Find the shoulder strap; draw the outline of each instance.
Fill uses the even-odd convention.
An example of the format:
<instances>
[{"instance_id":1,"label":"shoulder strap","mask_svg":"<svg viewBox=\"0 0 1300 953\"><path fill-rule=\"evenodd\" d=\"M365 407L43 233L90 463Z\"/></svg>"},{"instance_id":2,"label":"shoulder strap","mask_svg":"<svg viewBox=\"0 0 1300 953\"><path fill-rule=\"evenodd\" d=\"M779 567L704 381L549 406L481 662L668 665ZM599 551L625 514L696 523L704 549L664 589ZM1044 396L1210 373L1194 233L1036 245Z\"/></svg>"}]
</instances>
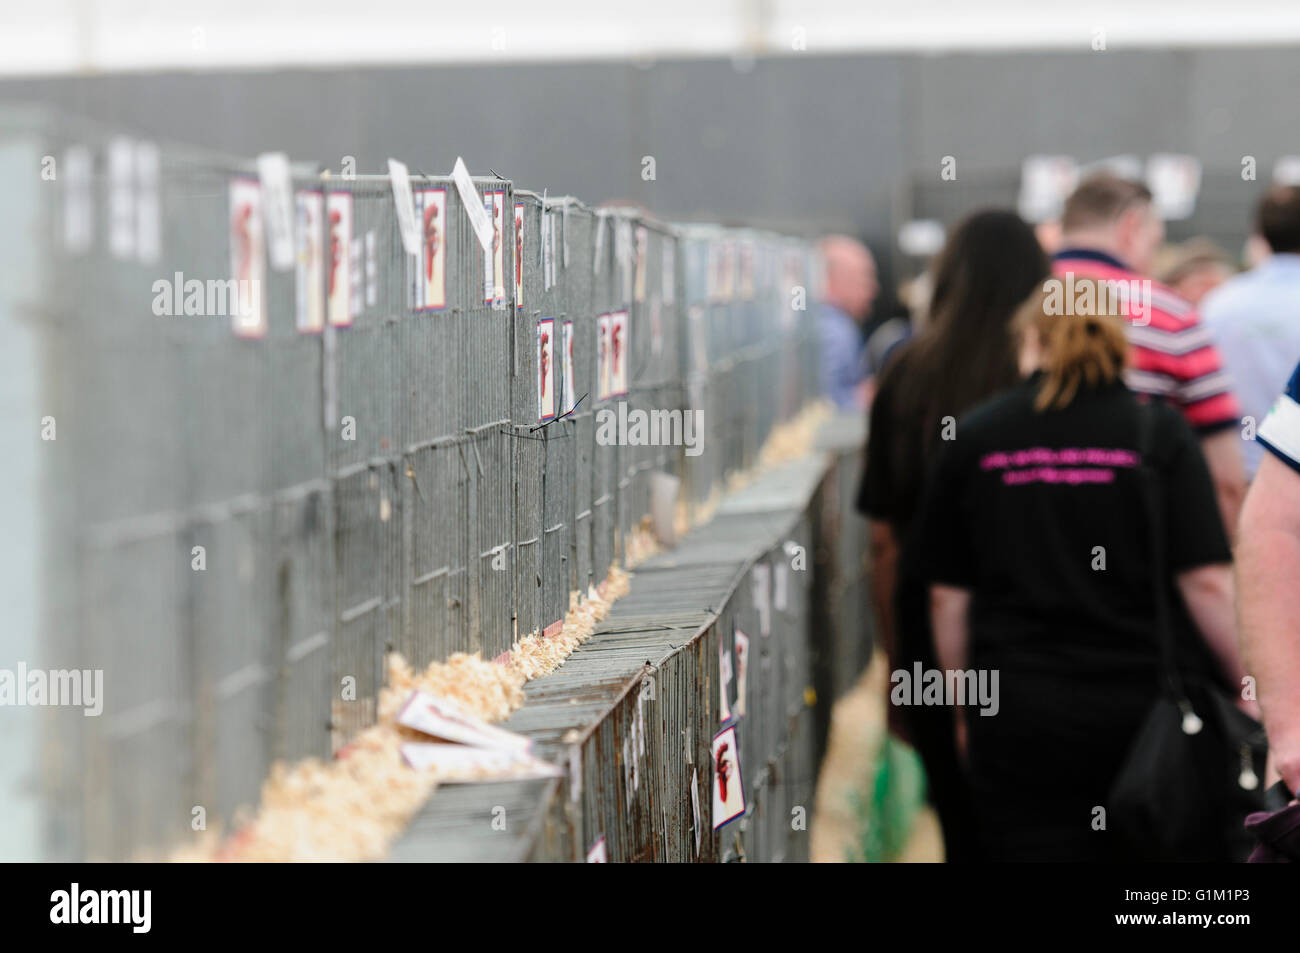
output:
<instances>
[{"instance_id":1,"label":"shoulder strap","mask_svg":"<svg viewBox=\"0 0 1300 953\"><path fill-rule=\"evenodd\" d=\"M1156 618L1156 633L1160 647L1162 684L1179 700L1185 696L1178 664L1170 618L1163 511L1159 477L1152 463L1152 451L1155 408L1148 404L1138 404L1138 432L1139 472L1142 484L1151 562L1151 577Z\"/></svg>"}]
</instances>

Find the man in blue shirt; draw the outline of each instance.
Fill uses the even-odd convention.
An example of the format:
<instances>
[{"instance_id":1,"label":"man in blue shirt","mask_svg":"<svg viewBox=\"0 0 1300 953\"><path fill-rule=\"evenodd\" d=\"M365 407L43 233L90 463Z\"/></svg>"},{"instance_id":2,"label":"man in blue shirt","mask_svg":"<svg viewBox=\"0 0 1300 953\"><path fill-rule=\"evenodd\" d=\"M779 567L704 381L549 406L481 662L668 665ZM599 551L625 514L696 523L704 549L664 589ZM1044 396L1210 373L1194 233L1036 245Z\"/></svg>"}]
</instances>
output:
<instances>
[{"instance_id":1,"label":"man in blue shirt","mask_svg":"<svg viewBox=\"0 0 1300 953\"><path fill-rule=\"evenodd\" d=\"M1253 477L1260 464L1262 449L1252 438L1300 354L1300 187L1277 186L1269 190L1258 207L1256 228L1272 250L1272 255L1254 269L1230 279L1209 294L1202 303L1202 316L1215 336L1226 369L1234 380L1243 413L1243 453L1248 477Z\"/></svg>"},{"instance_id":2,"label":"man in blue shirt","mask_svg":"<svg viewBox=\"0 0 1300 953\"><path fill-rule=\"evenodd\" d=\"M825 264L825 277L822 300L819 305L818 323L821 340L821 369L824 394L841 410L860 410L866 407L865 373L861 327L869 315L878 290L875 263L870 251L861 242L846 236L829 236L822 241L820 250Z\"/></svg>"}]
</instances>

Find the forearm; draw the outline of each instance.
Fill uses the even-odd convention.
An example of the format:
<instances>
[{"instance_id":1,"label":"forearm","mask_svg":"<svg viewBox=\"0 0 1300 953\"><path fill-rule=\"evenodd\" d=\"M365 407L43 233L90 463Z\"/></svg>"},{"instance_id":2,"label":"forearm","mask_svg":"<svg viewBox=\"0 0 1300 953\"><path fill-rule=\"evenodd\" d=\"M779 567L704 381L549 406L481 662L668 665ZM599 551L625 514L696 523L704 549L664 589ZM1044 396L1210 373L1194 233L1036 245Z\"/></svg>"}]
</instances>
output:
<instances>
[{"instance_id":1,"label":"forearm","mask_svg":"<svg viewBox=\"0 0 1300 953\"><path fill-rule=\"evenodd\" d=\"M1238 536L1238 526L1246 490L1246 479L1237 429L1224 429L1202 439L1201 446L1212 480L1224 528L1230 543L1235 544Z\"/></svg>"},{"instance_id":2,"label":"forearm","mask_svg":"<svg viewBox=\"0 0 1300 953\"><path fill-rule=\"evenodd\" d=\"M1295 630L1293 594L1297 588L1296 567L1300 566L1300 538L1288 530L1249 521L1243 523L1242 540L1237 552L1236 570L1241 639L1246 672L1255 678L1259 700L1270 739L1300 738L1300 638Z\"/></svg>"},{"instance_id":3,"label":"forearm","mask_svg":"<svg viewBox=\"0 0 1300 953\"><path fill-rule=\"evenodd\" d=\"M966 670L969 653L969 634L968 613L970 601L970 590L936 584L931 587L930 605L932 630L937 661L944 671Z\"/></svg>"},{"instance_id":4,"label":"forearm","mask_svg":"<svg viewBox=\"0 0 1300 953\"><path fill-rule=\"evenodd\" d=\"M898 663L894 605L899 550L892 528L883 521L871 520L870 527L871 585L881 645L892 668L896 668Z\"/></svg>"},{"instance_id":5,"label":"forearm","mask_svg":"<svg viewBox=\"0 0 1300 953\"><path fill-rule=\"evenodd\" d=\"M1229 565L1203 567L1179 574L1177 581L1184 601L1193 620L1226 676L1234 685L1239 686L1245 673L1240 654L1237 624L1234 612L1232 575Z\"/></svg>"}]
</instances>

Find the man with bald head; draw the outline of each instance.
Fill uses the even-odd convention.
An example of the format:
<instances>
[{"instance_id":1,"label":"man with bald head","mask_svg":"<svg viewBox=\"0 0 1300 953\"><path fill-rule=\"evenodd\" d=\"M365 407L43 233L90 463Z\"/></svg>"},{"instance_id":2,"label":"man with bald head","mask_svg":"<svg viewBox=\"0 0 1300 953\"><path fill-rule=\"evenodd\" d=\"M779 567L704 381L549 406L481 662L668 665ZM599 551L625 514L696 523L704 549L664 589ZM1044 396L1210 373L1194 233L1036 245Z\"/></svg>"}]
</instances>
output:
<instances>
[{"instance_id":1,"label":"man with bald head","mask_svg":"<svg viewBox=\"0 0 1300 953\"><path fill-rule=\"evenodd\" d=\"M834 235L821 240L820 249L825 265L824 291L818 317L821 346L823 392L842 410L860 410L866 406L866 388L861 327L868 317L878 291L875 262L871 253L863 243L848 236Z\"/></svg>"}]
</instances>

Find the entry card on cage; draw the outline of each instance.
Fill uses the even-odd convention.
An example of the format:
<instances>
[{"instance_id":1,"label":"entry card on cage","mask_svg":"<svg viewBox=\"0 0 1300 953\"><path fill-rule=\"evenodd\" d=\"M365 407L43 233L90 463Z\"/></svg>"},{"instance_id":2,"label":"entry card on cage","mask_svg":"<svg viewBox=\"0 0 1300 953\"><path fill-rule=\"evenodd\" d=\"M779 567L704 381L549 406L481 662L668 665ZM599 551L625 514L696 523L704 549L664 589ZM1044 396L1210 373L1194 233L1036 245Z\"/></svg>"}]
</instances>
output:
<instances>
[{"instance_id":1,"label":"entry card on cage","mask_svg":"<svg viewBox=\"0 0 1300 953\"><path fill-rule=\"evenodd\" d=\"M481 246L486 254L492 251L494 232L492 217L484 206L475 186L462 158L458 157L451 173L463 206Z\"/></svg>"},{"instance_id":2,"label":"entry card on cage","mask_svg":"<svg viewBox=\"0 0 1300 953\"><path fill-rule=\"evenodd\" d=\"M416 690L411 693L397 717L398 723L433 737L465 745L522 752L530 750L532 742L529 738L494 726L478 718L453 701Z\"/></svg>"},{"instance_id":3,"label":"entry card on cage","mask_svg":"<svg viewBox=\"0 0 1300 953\"><path fill-rule=\"evenodd\" d=\"M557 777L564 773L559 766L542 760L526 752L497 748L470 747L458 744L420 743L405 743L400 748L401 756L408 766L415 770L435 772L441 783L465 783Z\"/></svg>"}]
</instances>

